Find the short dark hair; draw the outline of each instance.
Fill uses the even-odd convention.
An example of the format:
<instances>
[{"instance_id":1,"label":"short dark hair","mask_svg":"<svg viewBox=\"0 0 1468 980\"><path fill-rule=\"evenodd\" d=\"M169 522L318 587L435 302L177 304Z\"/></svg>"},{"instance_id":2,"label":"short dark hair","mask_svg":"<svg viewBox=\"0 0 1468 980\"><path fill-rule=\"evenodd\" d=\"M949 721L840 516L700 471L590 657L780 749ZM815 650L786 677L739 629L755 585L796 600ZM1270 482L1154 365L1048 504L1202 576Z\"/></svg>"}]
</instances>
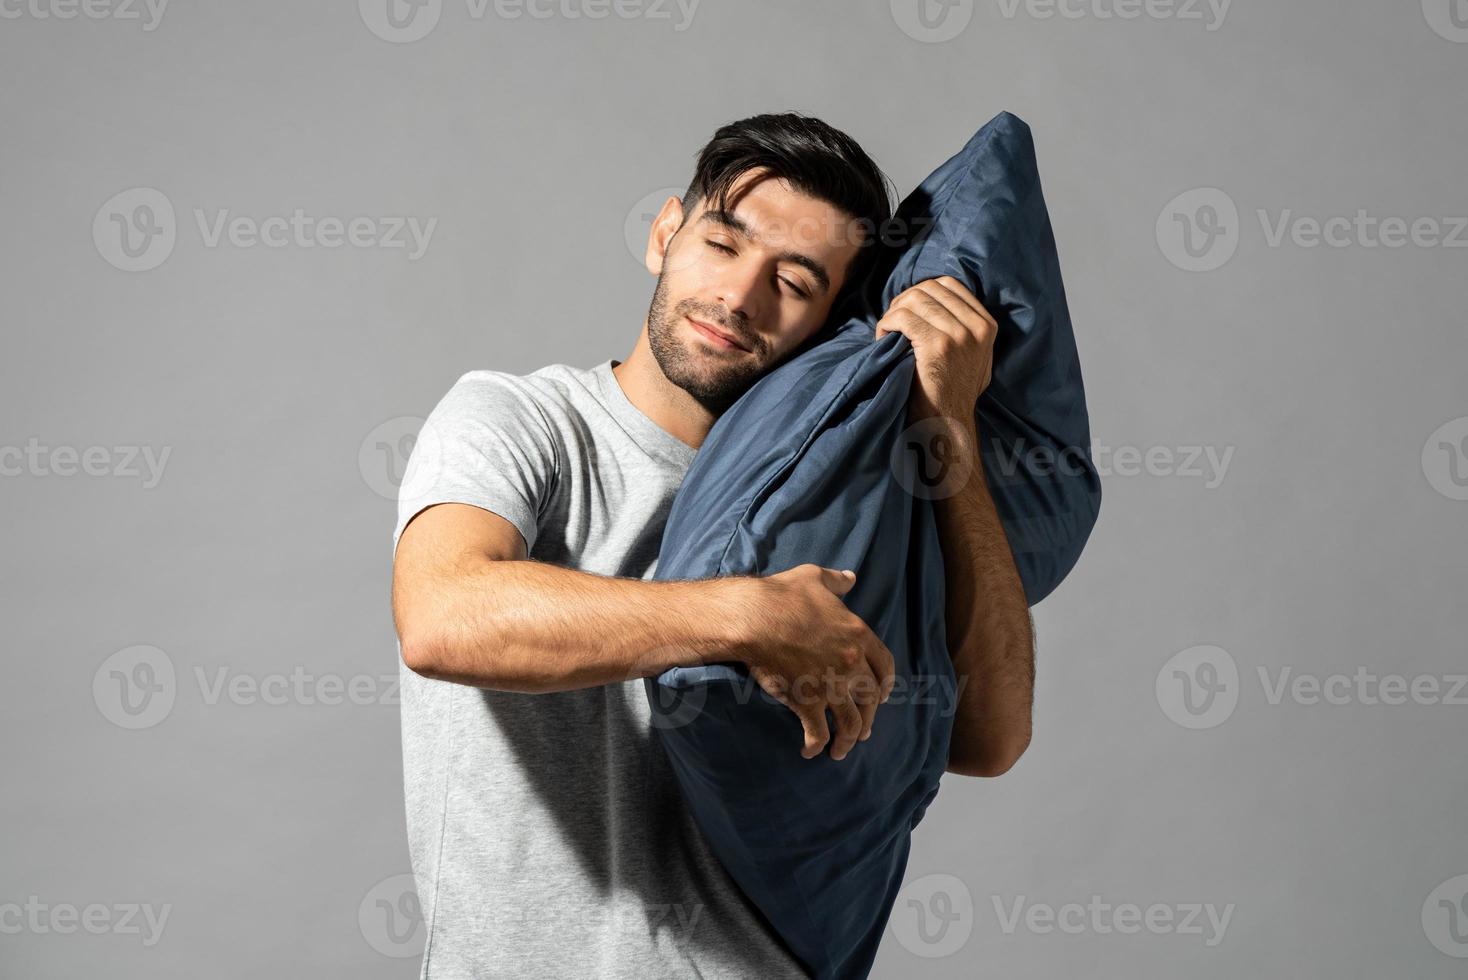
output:
<instances>
[{"instance_id":1,"label":"short dark hair","mask_svg":"<svg viewBox=\"0 0 1468 980\"><path fill-rule=\"evenodd\" d=\"M819 119L792 111L775 114L760 114L723 125L698 153L695 173L683 198L684 221L702 200L708 200L714 210L727 210L728 195L739 176L752 169L765 170L768 178L783 178L797 191L830 204L859 223L863 239L841 290L842 295L861 280L875 255L875 247L892 213L888 178L854 139Z\"/></svg>"}]
</instances>

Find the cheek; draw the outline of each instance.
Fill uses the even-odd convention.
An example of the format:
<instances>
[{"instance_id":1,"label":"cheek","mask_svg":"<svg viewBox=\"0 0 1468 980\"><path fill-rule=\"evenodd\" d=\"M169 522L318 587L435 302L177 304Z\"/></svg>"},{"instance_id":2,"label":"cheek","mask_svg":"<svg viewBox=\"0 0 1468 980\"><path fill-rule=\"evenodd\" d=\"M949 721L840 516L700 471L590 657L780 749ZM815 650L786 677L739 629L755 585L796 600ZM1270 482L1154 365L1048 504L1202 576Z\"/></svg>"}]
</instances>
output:
<instances>
[{"instance_id":1,"label":"cheek","mask_svg":"<svg viewBox=\"0 0 1468 980\"><path fill-rule=\"evenodd\" d=\"M677 284L682 295L690 295L709 285L715 277L718 267L713 258L698 241L694 239L676 246L668 252L665 259L664 276Z\"/></svg>"},{"instance_id":2,"label":"cheek","mask_svg":"<svg viewBox=\"0 0 1468 980\"><path fill-rule=\"evenodd\" d=\"M814 315L805 307L794 322L783 324L778 335L779 339L772 345L771 357L782 357L805 342L824 325L825 319L824 315Z\"/></svg>"}]
</instances>

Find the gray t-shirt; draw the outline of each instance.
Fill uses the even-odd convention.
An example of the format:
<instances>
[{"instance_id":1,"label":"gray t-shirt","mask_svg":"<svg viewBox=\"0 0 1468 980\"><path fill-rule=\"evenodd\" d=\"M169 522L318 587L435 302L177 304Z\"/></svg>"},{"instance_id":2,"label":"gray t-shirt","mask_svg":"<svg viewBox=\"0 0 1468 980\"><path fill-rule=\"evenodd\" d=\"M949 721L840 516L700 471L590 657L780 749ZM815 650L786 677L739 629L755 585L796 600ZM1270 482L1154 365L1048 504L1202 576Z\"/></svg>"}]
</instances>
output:
<instances>
[{"instance_id":1,"label":"gray t-shirt","mask_svg":"<svg viewBox=\"0 0 1468 980\"><path fill-rule=\"evenodd\" d=\"M631 980L807 977L717 861L694 822L653 732L642 680L540 695L488 690L427 679L400 665L405 796L411 859L427 929L422 980L481 980L485 978L627 978ZM520 529L532 558L604 575L651 578L672 498L697 452L653 422L626 398L608 360L588 370L556 363L525 376L482 370L464 374L430 414L417 441L402 485L393 547L410 519L432 503L462 502L497 513Z\"/></svg>"}]
</instances>

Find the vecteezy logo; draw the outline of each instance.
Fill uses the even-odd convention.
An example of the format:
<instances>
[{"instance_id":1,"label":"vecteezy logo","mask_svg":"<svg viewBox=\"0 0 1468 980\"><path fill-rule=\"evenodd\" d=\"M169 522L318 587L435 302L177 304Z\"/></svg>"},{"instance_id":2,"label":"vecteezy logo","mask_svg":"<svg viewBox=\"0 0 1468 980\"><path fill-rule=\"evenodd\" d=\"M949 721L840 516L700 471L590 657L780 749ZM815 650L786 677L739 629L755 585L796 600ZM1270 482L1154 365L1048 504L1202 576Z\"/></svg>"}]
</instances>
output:
<instances>
[{"instance_id":1,"label":"vecteezy logo","mask_svg":"<svg viewBox=\"0 0 1468 980\"><path fill-rule=\"evenodd\" d=\"M406 958L421 955L425 928L425 921L412 874L404 873L387 878L373 886L363 898L359 906L359 928L364 939L379 953L394 958Z\"/></svg>"},{"instance_id":2,"label":"vecteezy logo","mask_svg":"<svg viewBox=\"0 0 1468 980\"><path fill-rule=\"evenodd\" d=\"M1179 194L1163 208L1156 222L1156 239L1163 256L1176 267L1190 272L1208 272L1220 268L1233 257L1240 241L1240 223L1237 207L1229 195L1218 188L1199 188Z\"/></svg>"},{"instance_id":3,"label":"vecteezy logo","mask_svg":"<svg viewBox=\"0 0 1468 980\"><path fill-rule=\"evenodd\" d=\"M973 14L973 0L890 0L890 9L894 21L904 34L918 41L926 43L938 43L950 40L958 35L968 26Z\"/></svg>"},{"instance_id":4,"label":"vecteezy logo","mask_svg":"<svg viewBox=\"0 0 1468 980\"><path fill-rule=\"evenodd\" d=\"M1468 0L1421 0L1425 19L1433 31L1445 39L1458 43L1468 43Z\"/></svg>"},{"instance_id":5,"label":"vecteezy logo","mask_svg":"<svg viewBox=\"0 0 1468 980\"><path fill-rule=\"evenodd\" d=\"M1228 720L1237 706L1240 693L1239 675L1236 663L1228 652L1218 646L1200 645L1181 651L1169 659L1157 674L1155 685L1157 701L1166 716L1180 726L1194 730L1213 728Z\"/></svg>"},{"instance_id":6,"label":"vecteezy logo","mask_svg":"<svg viewBox=\"0 0 1468 980\"><path fill-rule=\"evenodd\" d=\"M1432 488L1445 497L1456 500L1468 500L1468 417L1461 417L1445 423L1432 433L1424 444L1421 457L1423 472Z\"/></svg>"},{"instance_id":7,"label":"vecteezy logo","mask_svg":"<svg viewBox=\"0 0 1468 980\"><path fill-rule=\"evenodd\" d=\"M683 197L687 187L667 186L654 191L640 198L629 210L624 220L624 237L629 253L639 266L643 264L649 242L652 225L668 197ZM665 256L664 272L677 271L680 266L668 263L672 256ZM689 264L697 254L695 250L687 249L682 253L687 257L683 265Z\"/></svg>"},{"instance_id":8,"label":"vecteezy logo","mask_svg":"<svg viewBox=\"0 0 1468 980\"><path fill-rule=\"evenodd\" d=\"M1441 952L1448 956L1456 958L1468 958L1468 873L1444 881L1429 894L1422 907L1421 919L1424 932L1429 941Z\"/></svg>"},{"instance_id":9,"label":"vecteezy logo","mask_svg":"<svg viewBox=\"0 0 1468 980\"><path fill-rule=\"evenodd\" d=\"M903 947L919 957L928 958L946 957L960 950L969 940L974 924L973 898L968 888L961 879L949 874L931 874L906 883L899 892L890 919L889 927Z\"/></svg>"},{"instance_id":10,"label":"vecteezy logo","mask_svg":"<svg viewBox=\"0 0 1468 980\"><path fill-rule=\"evenodd\" d=\"M894 478L910 494L921 499L936 500L952 497L966 485L973 472L975 448L970 445L965 428L957 420L943 416L935 416L918 421L904 429L892 450L889 462Z\"/></svg>"},{"instance_id":11,"label":"vecteezy logo","mask_svg":"<svg viewBox=\"0 0 1468 980\"><path fill-rule=\"evenodd\" d=\"M422 39L436 27L442 12L442 0L358 0L359 12L364 23L373 34L382 39L394 43L409 43Z\"/></svg>"},{"instance_id":12,"label":"vecteezy logo","mask_svg":"<svg viewBox=\"0 0 1468 980\"><path fill-rule=\"evenodd\" d=\"M650 727L665 730L675 730L697 719L706 705L708 684L696 683L680 687L671 687L658 683L657 674L650 677L650 684L642 679L648 674L638 667L627 679L650 689L650 696L641 691L634 696L633 703L636 711L648 710ZM662 646L649 651L647 663L662 663L667 661L669 652L688 653L684 647Z\"/></svg>"},{"instance_id":13,"label":"vecteezy logo","mask_svg":"<svg viewBox=\"0 0 1468 980\"><path fill-rule=\"evenodd\" d=\"M149 728L163 721L171 713L177 690L174 667L170 658L158 647L139 645L118 651L107 658L95 672L93 680L93 695L97 708L106 719L122 728L135 730Z\"/></svg>"},{"instance_id":14,"label":"vecteezy logo","mask_svg":"<svg viewBox=\"0 0 1468 980\"><path fill-rule=\"evenodd\" d=\"M385 421L368 433L359 446L358 465L363 479L372 490L388 500L411 500L422 496L432 489L441 469L443 460L443 444L434 424L413 416L402 416Z\"/></svg>"},{"instance_id":15,"label":"vecteezy logo","mask_svg":"<svg viewBox=\"0 0 1468 980\"><path fill-rule=\"evenodd\" d=\"M177 235L174 207L165 194L153 188L137 187L120 192L106 201L97 211L93 223L93 241L102 258L118 269L129 272L148 271L161 265L173 251Z\"/></svg>"}]
</instances>

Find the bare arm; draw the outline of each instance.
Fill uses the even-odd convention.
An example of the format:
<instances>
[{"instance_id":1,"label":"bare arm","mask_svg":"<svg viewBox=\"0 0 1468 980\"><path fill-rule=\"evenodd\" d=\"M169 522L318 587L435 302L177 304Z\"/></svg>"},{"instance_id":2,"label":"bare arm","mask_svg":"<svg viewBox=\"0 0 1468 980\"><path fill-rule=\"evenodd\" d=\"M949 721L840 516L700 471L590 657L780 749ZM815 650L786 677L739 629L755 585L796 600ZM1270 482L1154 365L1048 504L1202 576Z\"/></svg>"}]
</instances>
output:
<instances>
[{"instance_id":1,"label":"bare arm","mask_svg":"<svg viewBox=\"0 0 1468 980\"><path fill-rule=\"evenodd\" d=\"M694 581L650 581L597 575L526 559L525 542L511 522L472 505L445 503L428 508L413 519L401 534L394 564L393 609L405 664L416 672L435 679L501 690L542 693L601 685L656 674L667 668L723 661L745 661L759 684L800 714L806 733L805 755L818 754L830 736L823 714L830 706L840 729L831 753L839 759L870 727L878 689L889 692L892 680L891 653L839 599L852 582L810 564L768 577L734 577ZM801 675L825 676L829 670L837 677L802 700L795 685ZM864 683L873 693L869 704L851 691Z\"/></svg>"},{"instance_id":2,"label":"bare arm","mask_svg":"<svg viewBox=\"0 0 1468 980\"><path fill-rule=\"evenodd\" d=\"M960 684L947 771L970 776L998 776L1009 770L1027 748L1031 738L1034 673L1033 625L1023 587L985 479L973 417L968 415L965 451L974 468L958 493L934 501L945 566L945 611L949 649Z\"/></svg>"},{"instance_id":3,"label":"bare arm","mask_svg":"<svg viewBox=\"0 0 1468 980\"><path fill-rule=\"evenodd\" d=\"M465 504L441 504L419 514L402 533L394 566L394 612L406 664L423 675L463 684L536 694L618 682L671 668L732 659L736 638L730 582L649 582L596 575L526 559L524 539L510 522L488 511Z\"/></svg>"},{"instance_id":4,"label":"bare arm","mask_svg":"<svg viewBox=\"0 0 1468 980\"><path fill-rule=\"evenodd\" d=\"M975 423L976 401L992 380L993 353L999 325L969 288L950 275L920 282L895 297L877 325L876 338L893 331L907 335L915 353L916 375L908 410L909 423L942 418L959 446L970 475L955 492L934 501L945 569L947 640L959 684L947 771L970 776L997 776L1009 770L1030 742L1034 671L1033 631L1023 587L985 479Z\"/></svg>"}]
</instances>

